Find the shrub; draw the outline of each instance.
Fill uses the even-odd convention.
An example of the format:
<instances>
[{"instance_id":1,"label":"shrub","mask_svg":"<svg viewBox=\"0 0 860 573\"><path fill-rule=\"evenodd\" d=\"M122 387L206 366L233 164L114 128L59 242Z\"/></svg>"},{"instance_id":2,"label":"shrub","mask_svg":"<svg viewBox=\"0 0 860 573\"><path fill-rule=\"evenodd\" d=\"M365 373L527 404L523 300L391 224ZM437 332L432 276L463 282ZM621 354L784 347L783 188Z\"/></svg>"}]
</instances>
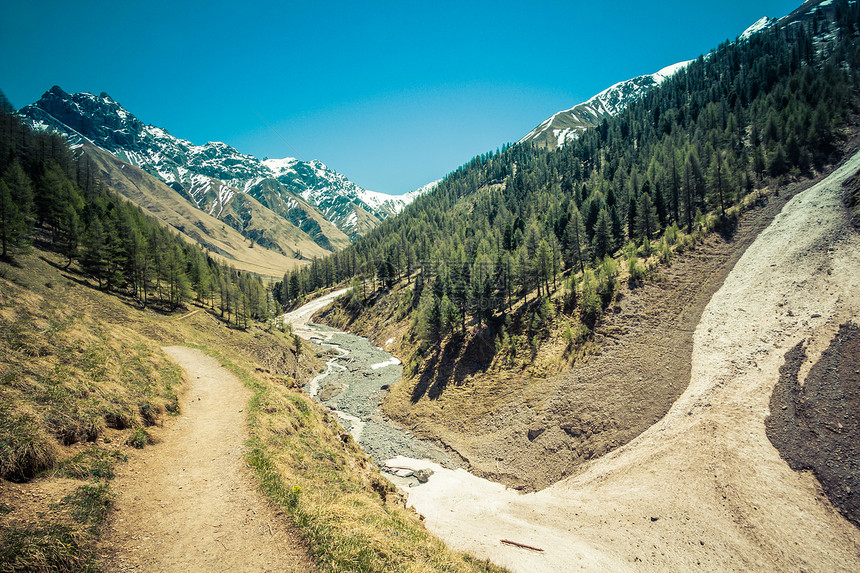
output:
<instances>
[{"instance_id":1,"label":"shrub","mask_svg":"<svg viewBox=\"0 0 860 573\"><path fill-rule=\"evenodd\" d=\"M617 288L617 283L616 278L618 273L617 264L615 260L607 256L604 259L599 270L599 279L597 289L602 305L604 309L611 301Z\"/></svg>"},{"instance_id":2,"label":"shrub","mask_svg":"<svg viewBox=\"0 0 860 573\"><path fill-rule=\"evenodd\" d=\"M126 444L138 449L143 449L147 445L153 443L149 434L143 427L137 427L130 437L126 440Z\"/></svg>"},{"instance_id":3,"label":"shrub","mask_svg":"<svg viewBox=\"0 0 860 573\"><path fill-rule=\"evenodd\" d=\"M582 291L580 305L582 322L592 329L597 321L601 313L602 307L596 279L592 270L587 269L583 277L582 284Z\"/></svg>"},{"instance_id":4,"label":"shrub","mask_svg":"<svg viewBox=\"0 0 860 573\"><path fill-rule=\"evenodd\" d=\"M674 245L678 239L679 229L676 223L666 229L664 233L664 241L670 245Z\"/></svg>"},{"instance_id":5,"label":"shrub","mask_svg":"<svg viewBox=\"0 0 860 573\"><path fill-rule=\"evenodd\" d=\"M635 283L643 281L646 276L646 272L644 266L639 261L635 254L629 258L627 263L629 278L629 282Z\"/></svg>"},{"instance_id":6,"label":"shrub","mask_svg":"<svg viewBox=\"0 0 860 573\"><path fill-rule=\"evenodd\" d=\"M41 471L53 467L56 461L58 452L57 446L53 439L46 434L36 417L26 412L14 412L0 411L0 477L12 480L25 480L31 478Z\"/></svg>"}]
</instances>

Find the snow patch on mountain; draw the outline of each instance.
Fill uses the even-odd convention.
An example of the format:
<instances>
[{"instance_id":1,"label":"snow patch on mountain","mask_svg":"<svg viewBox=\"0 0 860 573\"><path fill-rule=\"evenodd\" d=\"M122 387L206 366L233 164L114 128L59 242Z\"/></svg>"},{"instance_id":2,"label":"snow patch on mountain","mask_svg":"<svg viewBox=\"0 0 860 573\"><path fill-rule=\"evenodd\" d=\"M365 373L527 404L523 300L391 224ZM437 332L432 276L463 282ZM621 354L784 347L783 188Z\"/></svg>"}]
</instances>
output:
<instances>
[{"instance_id":1,"label":"snow patch on mountain","mask_svg":"<svg viewBox=\"0 0 860 573\"><path fill-rule=\"evenodd\" d=\"M598 124L603 118L617 115L633 102L639 100L650 90L659 85L689 65L692 59L667 66L654 73L619 82L600 92L588 100L569 109L558 112L552 115L518 142L532 141L553 147L561 147L579 136L583 131Z\"/></svg>"},{"instance_id":2,"label":"snow patch on mountain","mask_svg":"<svg viewBox=\"0 0 860 573\"><path fill-rule=\"evenodd\" d=\"M269 170L275 178L282 175L287 175L295 172L294 166L300 160L290 157L279 159L266 159L262 162Z\"/></svg>"},{"instance_id":3,"label":"snow patch on mountain","mask_svg":"<svg viewBox=\"0 0 860 573\"><path fill-rule=\"evenodd\" d=\"M747 28L738 38L739 41L749 40L752 36L767 29L777 22L777 19L766 16L764 16Z\"/></svg>"}]
</instances>

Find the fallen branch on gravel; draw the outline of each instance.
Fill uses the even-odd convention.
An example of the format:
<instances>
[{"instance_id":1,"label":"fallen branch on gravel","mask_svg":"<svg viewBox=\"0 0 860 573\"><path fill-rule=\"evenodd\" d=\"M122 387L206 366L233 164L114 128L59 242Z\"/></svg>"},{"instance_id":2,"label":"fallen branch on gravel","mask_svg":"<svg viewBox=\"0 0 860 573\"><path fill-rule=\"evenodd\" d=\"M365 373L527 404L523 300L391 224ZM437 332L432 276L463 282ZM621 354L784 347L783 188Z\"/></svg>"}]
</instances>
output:
<instances>
[{"instance_id":1,"label":"fallen branch on gravel","mask_svg":"<svg viewBox=\"0 0 860 573\"><path fill-rule=\"evenodd\" d=\"M524 544L512 541L505 539L500 539L500 543L507 544L527 549L540 552L544 551L543 549Z\"/></svg>"}]
</instances>

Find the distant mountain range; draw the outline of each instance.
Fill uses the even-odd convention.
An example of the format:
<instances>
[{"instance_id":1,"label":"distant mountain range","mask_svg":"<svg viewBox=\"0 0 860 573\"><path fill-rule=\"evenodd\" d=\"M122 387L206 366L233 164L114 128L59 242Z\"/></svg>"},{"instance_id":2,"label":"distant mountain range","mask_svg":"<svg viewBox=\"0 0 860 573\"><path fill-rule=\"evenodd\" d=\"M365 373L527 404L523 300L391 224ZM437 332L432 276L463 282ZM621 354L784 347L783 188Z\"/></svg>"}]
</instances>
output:
<instances>
[{"instance_id":1,"label":"distant mountain range","mask_svg":"<svg viewBox=\"0 0 860 573\"><path fill-rule=\"evenodd\" d=\"M87 93L68 94L56 85L35 102L18 111L35 128L61 133L75 146L90 145L108 152L118 159L143 170L169 186L199 209L244 233L242 221L249 219L248 209L266 208L307 234L314 242L327 251L338 250L405 207L420 191L397 196L365 190L317 160L303 161L292 158L262 160L240 152L225 143L214 142L198 145L171 135L166 129L145 124L105 93L98 95ZM254 202L242 199L244 194Z\"/></svg>"}]
</instances>

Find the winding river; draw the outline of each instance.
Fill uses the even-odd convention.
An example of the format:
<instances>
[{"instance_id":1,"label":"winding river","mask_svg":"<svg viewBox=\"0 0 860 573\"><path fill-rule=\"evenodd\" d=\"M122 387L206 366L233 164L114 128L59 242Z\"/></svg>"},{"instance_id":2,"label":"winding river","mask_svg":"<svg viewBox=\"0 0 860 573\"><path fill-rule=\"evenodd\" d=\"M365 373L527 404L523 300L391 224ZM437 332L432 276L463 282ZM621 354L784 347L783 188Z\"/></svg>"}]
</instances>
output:
<instances>
[{"instance_id":1,"label":"winding river","mask_svg":"<svg viewBox=\"0 0 860 573\"><path fill-rule=\"evenodd\" d=\"M371 343L368 339L325 326L309 322L311 315L345 292L341 290L317 299L282 317L284 323L290 323L297 334L317 347L317 355L326 360L326 369L303 387L308 394L337 414L341 424L396 484L402 487L414 486L419 482L413 475L414 471L426 468L428 462L452 470L464 466L459 457L427 441L417 438L404 428L385 417L381 407L388 388L402 378L402 365L396 357Z\"/></svg>"}]
</instances>

